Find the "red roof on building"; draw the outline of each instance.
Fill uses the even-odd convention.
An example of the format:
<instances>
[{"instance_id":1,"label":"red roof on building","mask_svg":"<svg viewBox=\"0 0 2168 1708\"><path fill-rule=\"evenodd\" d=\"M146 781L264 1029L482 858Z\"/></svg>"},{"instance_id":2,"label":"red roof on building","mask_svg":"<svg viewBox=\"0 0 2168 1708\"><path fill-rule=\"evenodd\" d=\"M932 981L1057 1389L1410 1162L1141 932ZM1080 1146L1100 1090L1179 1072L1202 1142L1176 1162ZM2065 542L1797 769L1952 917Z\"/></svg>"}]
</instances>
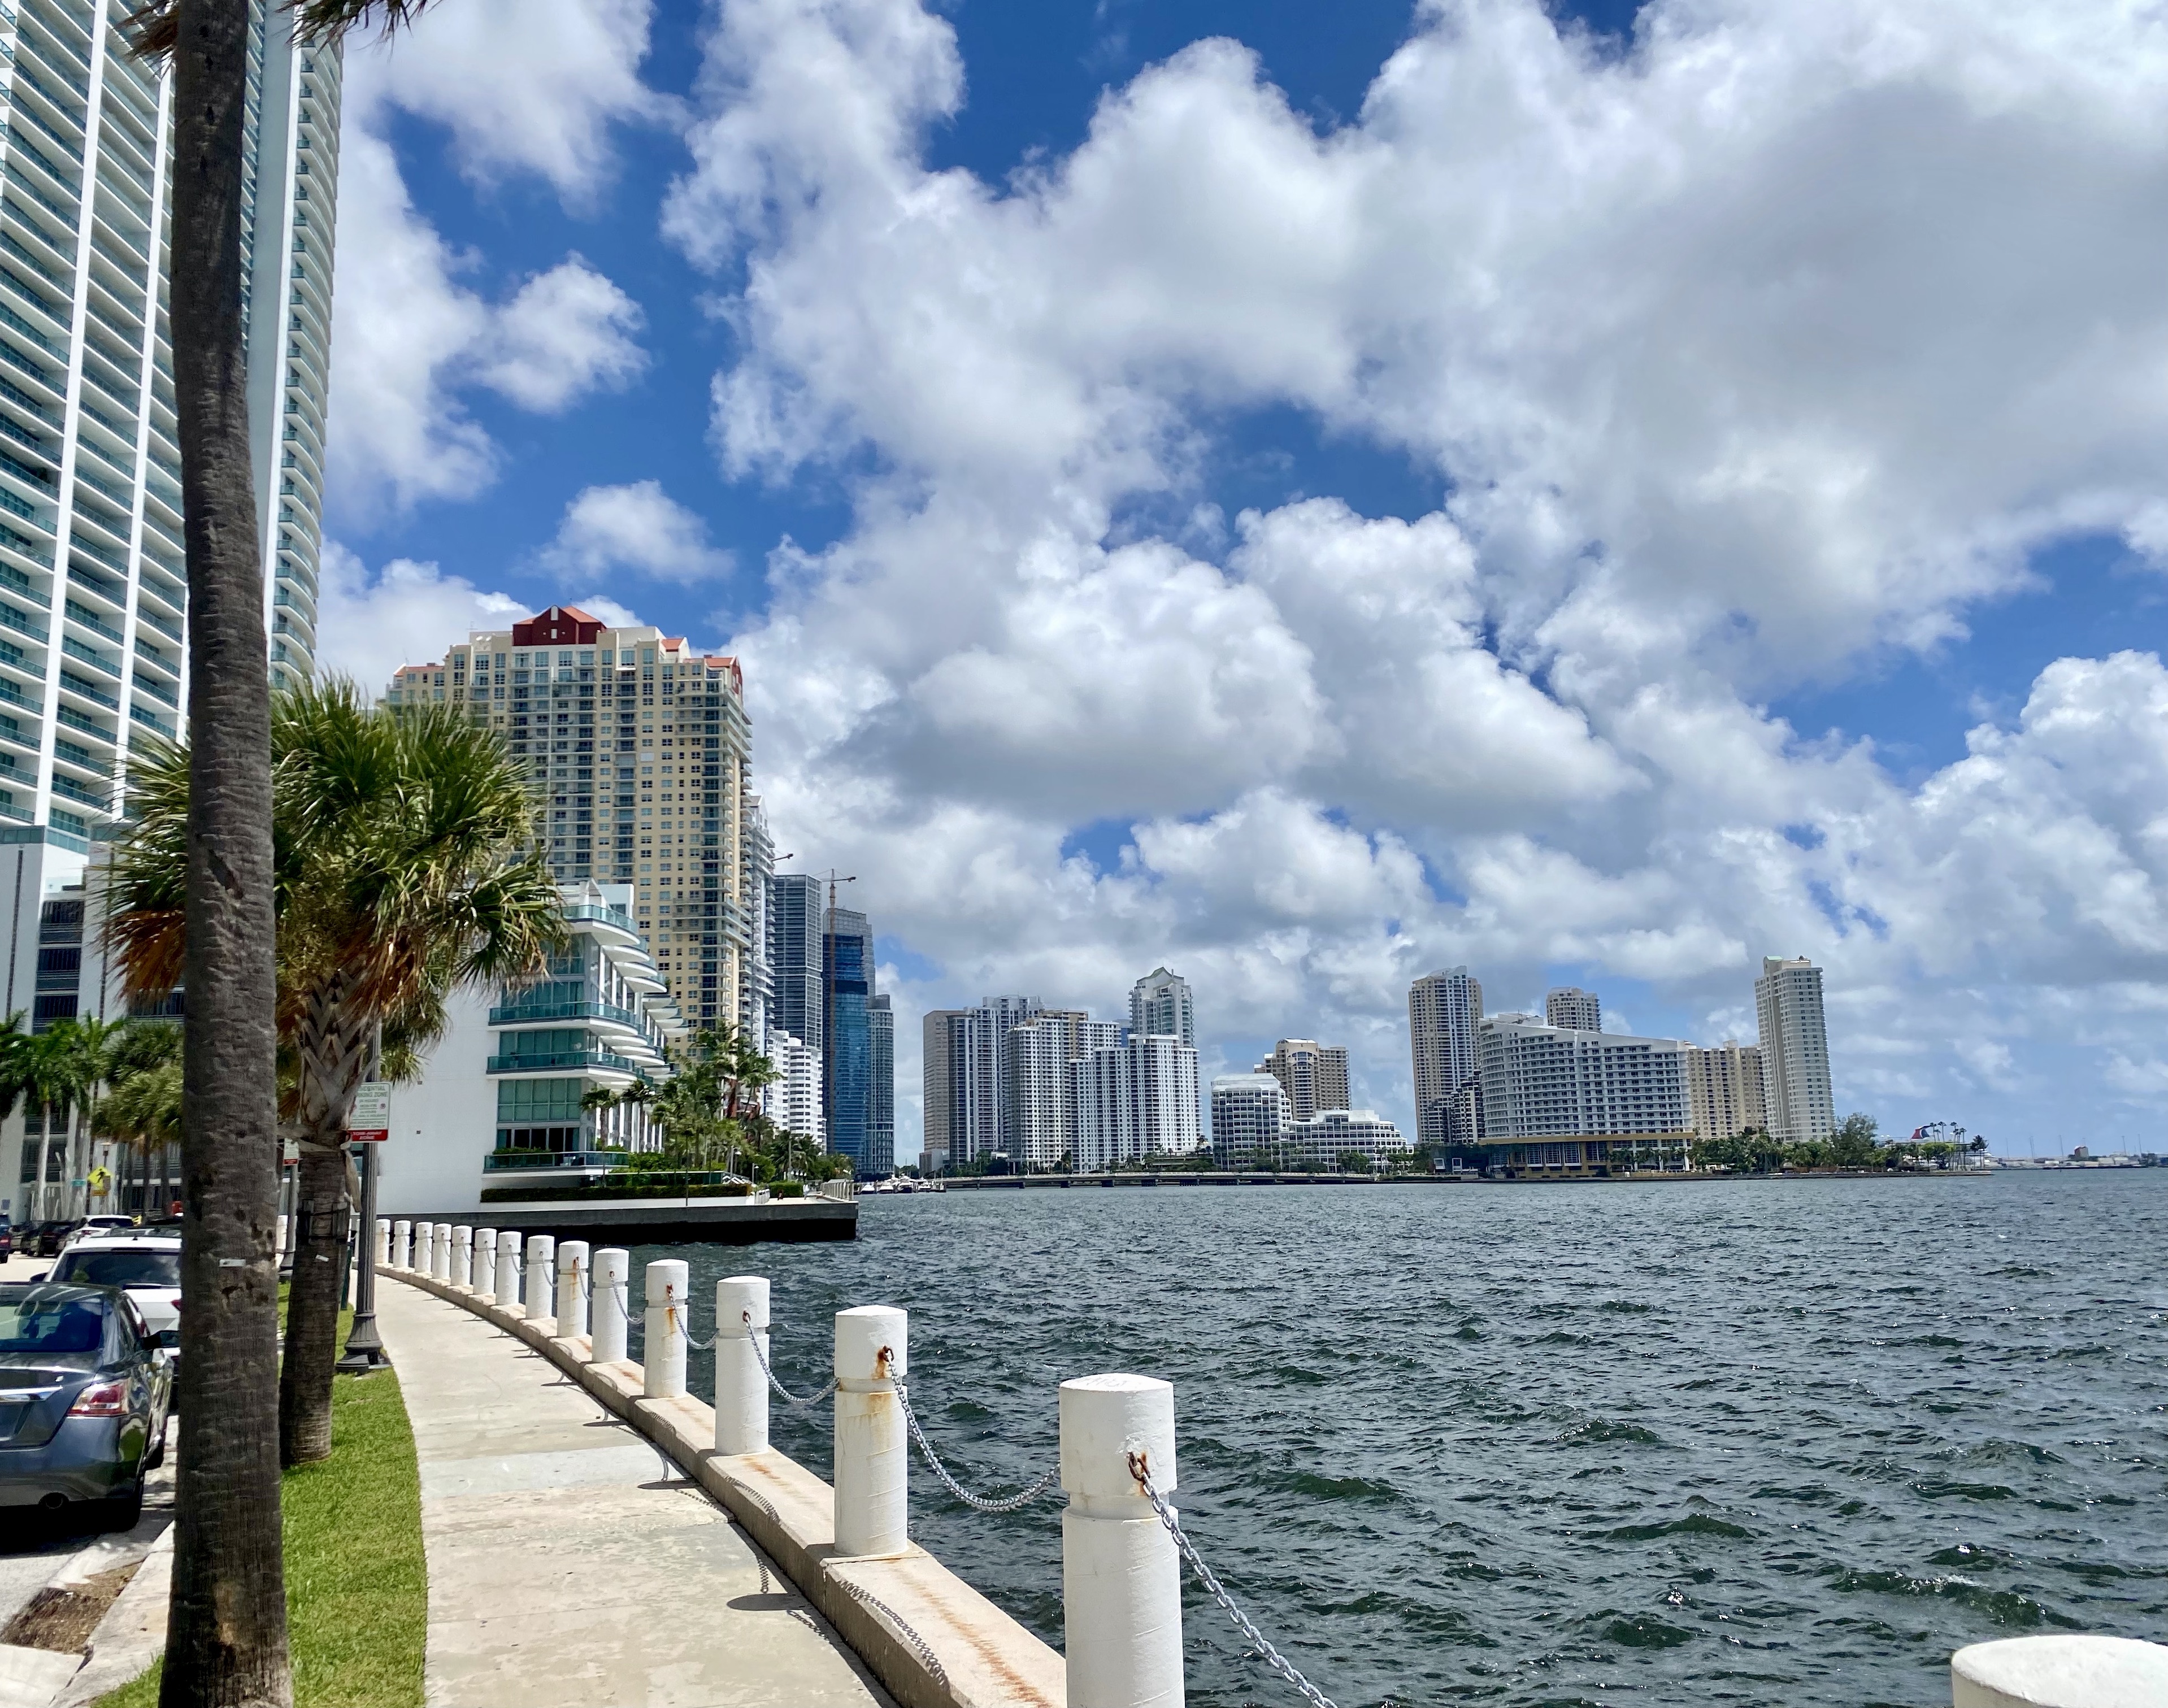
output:
<instances>
[{"instance_id":1,"label":"red roof on building","mask_svg":"<svg viewBox=\"0 0 2168 1708\"><path fill-rule=\"evenodd\" d=\"M577 607L553 606L534 618L513 625L513 645L525 646L590 644L607 625L602 620Z\"/></svg>"}]
</instances>

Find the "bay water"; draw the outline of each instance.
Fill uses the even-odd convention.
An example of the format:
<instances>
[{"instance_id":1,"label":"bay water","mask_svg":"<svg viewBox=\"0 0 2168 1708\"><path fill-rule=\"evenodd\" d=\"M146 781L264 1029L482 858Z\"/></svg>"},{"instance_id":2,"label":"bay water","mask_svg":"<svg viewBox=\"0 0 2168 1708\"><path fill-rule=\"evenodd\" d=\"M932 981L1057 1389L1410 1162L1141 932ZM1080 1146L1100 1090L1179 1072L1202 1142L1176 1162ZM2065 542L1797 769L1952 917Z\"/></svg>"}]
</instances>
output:
<instances>
[{"instance_id":1,"label":"bay water","mask_svg":"<svg viewBox=\"0 0 2168 1708\"><path fill-rule=\"evenodd\" d=\"M1768 1704L1791 1708L1940 1708L1951 1651L1974 1640L2069 1629L2168 1640L2168 1169L1932 1179L1593 1185L1031 1190L866 1198L853 1244L643 1248L637 1265L666 1254L692 1260L696 1334L707 1334L715 1278L757 1272L773 1281L776 1373L799 1392L826 1382L834 1311L868 1302L908 1308L912 1398L935 1445L967 1488L1004 1494L1054 1464L1059 1381L1105 1370L1157 1374L1176 1384L1183 1524L1253 1619L1337 1705ZM981 1515L950 1497L913 1458L913 1537L1048 1642L1061 1643L1059 1493L1010 1517ZM1193 1583L1185 1611L1190 1700L1202 1708L1296 1703ZM776 1403L774 1445L826 1477L829 1408L796 1413ZM712 1360L693 1356L694 1391L712 1397Z\"/></svg>"}]
</instances>

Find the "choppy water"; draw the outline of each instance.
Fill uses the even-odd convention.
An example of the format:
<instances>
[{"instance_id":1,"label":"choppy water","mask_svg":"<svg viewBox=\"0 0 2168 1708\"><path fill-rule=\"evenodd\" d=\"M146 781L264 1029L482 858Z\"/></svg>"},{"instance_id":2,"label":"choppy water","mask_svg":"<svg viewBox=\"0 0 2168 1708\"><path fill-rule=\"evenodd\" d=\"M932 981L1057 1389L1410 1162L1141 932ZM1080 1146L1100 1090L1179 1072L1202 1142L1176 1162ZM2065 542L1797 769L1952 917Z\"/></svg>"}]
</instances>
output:
<instances>
[{"instance_id":1,"label":"choppy water","mask_svg":"<svg viewBox=\"0 0 2168 1708\"><path fill-rule=\"evenodd\" d=\"M1783 1704L1785 1708L1947 1704L1947 1656L1968 1641L2066 1627L2168 1639L2168 1170L1961 1180L969 1193L867 1201L854 1246L689 1248L696 1285L736 1271L773 1277L778 1375L809 1388L826 1380L832 1312L873 1302L910 1309L914 1398L943 1453L971 1487L1012 1487L1053 1461L1058 1380L1105 1369L1161 1374L1176 1382L1184 1520L1211 1562L1299 1666L1340 1704ZM1061 1636L1058 1506L989 1519L956 1504L913 1463L913 1534L952 1567L1058 1647ZM1202 1708L1294 1702L1193 1593L1187 1615L1190 1698ZM826 1423L776 1408L776 1445L827 1474Z\"/></svg>"}]
</instances>

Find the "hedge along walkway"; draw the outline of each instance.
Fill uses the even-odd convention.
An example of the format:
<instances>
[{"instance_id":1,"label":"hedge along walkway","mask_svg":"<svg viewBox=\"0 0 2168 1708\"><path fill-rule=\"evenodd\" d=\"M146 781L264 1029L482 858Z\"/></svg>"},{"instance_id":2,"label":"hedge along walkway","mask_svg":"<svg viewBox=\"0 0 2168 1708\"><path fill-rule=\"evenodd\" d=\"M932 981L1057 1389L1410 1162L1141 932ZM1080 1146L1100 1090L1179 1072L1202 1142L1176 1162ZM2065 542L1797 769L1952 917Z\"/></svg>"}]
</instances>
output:
<instances>
[{"instance_id":1,"label":"hedge along walkway","mask_svg":"<svg viewBox=\"0 0 2168 1708\"><path fill-rule=\"evenodd\" d=\"M427 1698L433 1708L874 1708L889 1701L802 1598L773 1571L709 1496L532 1349L468 1310L413 1287L387 1281L378 1287L379 1327L405 1382L421 1466L422 1519L430 1564Z\"/></svg>"},{"instance_id":2,"label":"hedge along walkway","mask_svg":"<svg viewBox=\"0 0 2168 1708\"><path fill-rule=\"evenodd\" d=\"M282 1486L285 1570L296 1708L419 1708L422 1703L428 1595L421 1510L421 1485L414 1439L397 1376L389 1372L366 1377L337 1376L333 1393L333 1453L329 1459L286 1472ZM156 1667L135 1683L100 1700L98 1708L154 1708L161 1671Z\"/></svg>"}]
</instances>

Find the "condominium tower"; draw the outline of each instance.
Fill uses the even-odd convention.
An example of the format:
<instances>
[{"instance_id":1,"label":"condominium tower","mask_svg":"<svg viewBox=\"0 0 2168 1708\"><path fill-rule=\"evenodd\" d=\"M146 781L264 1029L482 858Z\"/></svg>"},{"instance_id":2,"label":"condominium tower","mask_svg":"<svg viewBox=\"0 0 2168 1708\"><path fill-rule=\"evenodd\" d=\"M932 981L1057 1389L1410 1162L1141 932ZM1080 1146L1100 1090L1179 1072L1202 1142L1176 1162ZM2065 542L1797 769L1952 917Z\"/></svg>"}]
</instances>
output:
<instances>
[{"instance_id":1,"label":"condominium tower","mask_svg":"<svg viewBox=\"0 0 2168 1708\"><path fill-rule=\"evenodd\" d=\"M1305 1120L1324 1110L1347 1110L1350 1106L1348 1053L1344 1047L1323 1046L1308 1039L1280 1039L1273 1053L1258 1064L1255 1073L1271 1075L1284 1088L1290 1107L1290 1120Z\"/></svg>"},{"instance_id":2,"label":"condominium tower","mask_svg":"<svg viewBox=\"0 0 2168 1708\"><path fill-rule=\"evenodd\" d=\"M1762 1054L1758 1048L1728 1040L1719 1048L1689 1048L1685 1063L1692 1130L1703 1138L1735 1138L1751 1131L1767 1131L1768 1122Z\"/></svg>"},{"instance_id":3,"label":"condominium tower","mask_svg":"<svg viewBox=\"0 0 2168 1708\"><path fill-rule=\"evenodd\" d=\"M1755 989L1768 1130L1773 1138L1786 1143L1825 1138L1836 1127L1824 1013L1821 970L1804 957L1791 959L1765 957Z\"/></svg>"},{"instance_id":4,"label":"condominium tower","mask_svg":"<svg viewBox=\"0 0 2168 1708\"><path fill-rule=\"evenodd\" d=\"M1483 1018L1481 987L1464 966L1429 974L1413 982L1409 995L1410 1027L1419 1143L1432 1147L1471 1143L1482 1136L1481 1097L1479 1089L1478 1031Z\"/></svg>"},{"instance_id":5,"label":"condominium tower","mask_svg":"<svg viewBox=\"0 0 2168 1708\"><path fill-rule=\"evenodd\" d=\"M385 696L391 704L443 703L469 708L475 723L502 733L513 756L529 762L532 787L543 809L551 871L561 883L590 878L635 885L636 924L687 1023L699 1029L741 1022L753 956L747 893L750 730L737 660L705 655L648 625L617 629L576 607L554 607L504 631L476 631L436 663L401 669ZM821 1041L785 1026L816 1049Z\"/></svg>"},{"instance_id":6,"label":"condominium tower","mask_svg":"<svg viewBox=\"0 0 2168 1708\"><path fill-rule=\"evenodd\" d=\"M1172 1037L1193 1050L1197 1044L1191 989L1186 980L1161 966L1136 982L1130 995L1130 1029L1134 1034Z\"/></svg>"},{"instance_id":7,"label":"condominium tower","mask_svg":"<svg viewBox=\"0 0 2168 1708\"><path fill-rule=\"evenodd\" d=\"M1576 987L1559 987L1548 991L1545 1000L1545 1019L1549 1025L1564 1029L1597 1032L1602 1031L1600 1000L1595 993Z\"/></svg>"},{"instance_id":8,"label":"condominium tower","mask_svg":"<svg viewBox=\"0 0 2168 1708\"><path fill-rule=\"evenodd\" d=\"M1560 1136L1673 1135L1689 1131L1690 1109L1686 1071L1688 1045L1681 1041L1554 1027L1532 1016L1508 1013L1484 1020L1480 1027L1479 1047L1485 1143Z\"/></svg>"}]
</instances>

